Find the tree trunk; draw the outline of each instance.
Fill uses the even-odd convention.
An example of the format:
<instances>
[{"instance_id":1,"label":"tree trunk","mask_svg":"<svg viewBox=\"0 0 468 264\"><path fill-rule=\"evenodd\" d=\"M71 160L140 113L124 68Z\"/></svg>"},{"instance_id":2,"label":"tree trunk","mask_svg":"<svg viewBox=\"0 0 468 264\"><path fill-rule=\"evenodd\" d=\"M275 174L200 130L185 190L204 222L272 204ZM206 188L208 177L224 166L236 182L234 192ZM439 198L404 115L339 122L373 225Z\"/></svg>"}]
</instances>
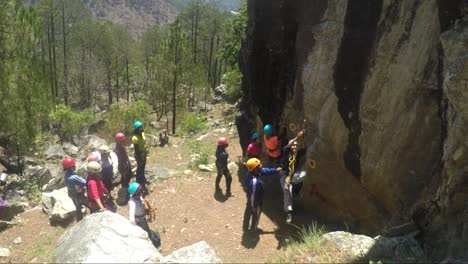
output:
<instances>
[{"instance_id":1,"label":"tree trunk","mask_svg":"<svg viewBox=\"0 0 468 264\"><path fill-rule=\"evenodd\" d=\"M51 6L50 12L51 32L52 55L53 75L53 79L55 91L55 97L57 100L59 96L58 89L57 73L56 56L55 37L54 19L52 7Z\"/></svg>"},{"instance_id":2,"label":"tree trunk","mask_svg":"<svg viewBox=\"0 0 468 264\"><path fill-rule=\"evenodd\" d=\"M213 49L215 33L215 30L213 30L213 31L210 38L210 45L209 54L208 69L207 78L209 83L211 83L211 79L212 69L211 70L212 65Z\"/></svg>"},{"instance_id":3,"label":"tree trunk","mask_svg":"<svg viewBox=\"0 0 468 264\"><path fill-rule=\"evenodd\" d=\"M64 67L63 72L64 70L64 77L63 92L64 104L67 105L69 104L68 82L68 78L67 59L66 36L65 23L65 1L62 1L62 23L63 43L63 54L64 58L63 59Z\"/></svg>"},{"instance_id":4,"label":"tree trunk","mask_svg":"<svg viewBox=\"0 0 468 264\"><path fill-rule=\"evenodd\" d=\"M55 94L55 90L53 78L53 72L52 57L51 42L50 29L50 25L48 25L47 29L48 47L49 66L49 74L51 89L52 100L55 102L56 97Z\"/></svg>"},{"instance_id":5,"label":"tree trunk","mask_svg":"<svg viewBox=\"0 0 468 264\"><path fill-rule=\"evenodd\" d=\"M116 65L117 69L116 70L116 90L115 88L116 92L116 102L119 102L119 74L118 65ZM118 60L116 60L116 63L118 63Z\"/></svg>"},{"instance_id":6,"label":"tree trunk","mask_svg":"<svg viewBox=\"0 0 468 264\"><path fill-rule=\"evenodd\" d=\"M107 83L108 97L108 101L109 105L112 105L113 101L112 90L111 77L112 79L111 74L110 64L109 60L106 64L107 76Z\"/></svg>"},{"instance_id":7,"label":"tree trunk","mask_svg":"<svg viewBox=\"0 0 468 264\"><path fill-rule=\"evenodd\" d=\"M129 72L128 61L128 56L127 53L125 57L126 69L126 78L127 82L126 93L126 99L127 103L129 102L130 90Z\"/></svg>"}]
</instances>

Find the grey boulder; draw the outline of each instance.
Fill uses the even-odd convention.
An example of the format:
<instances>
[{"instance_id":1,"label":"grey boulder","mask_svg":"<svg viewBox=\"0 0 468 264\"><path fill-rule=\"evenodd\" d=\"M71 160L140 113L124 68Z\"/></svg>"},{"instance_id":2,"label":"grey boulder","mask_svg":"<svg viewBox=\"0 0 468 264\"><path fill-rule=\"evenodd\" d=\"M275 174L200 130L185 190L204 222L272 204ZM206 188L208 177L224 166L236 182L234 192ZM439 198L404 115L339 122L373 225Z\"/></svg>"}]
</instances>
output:
<instances>
[{"instance_id":1,"label":"grey boulder","mask_svg":"<svg viewBox=\"0 0 468 264\"><path fill-rule=\"evenodd\" d=\"M63 223L72 220L75 214L76 209L72 200L68 195L67 189L66 187L49 193L42 193L42 205L43 211L47 213L49 217L49 222L52 224Z\"/></svg>"},{"instance_id":2,"label":"grey boulder","mask_svg":"<svg viewBox=\"0 0 468 264\"><path fill-rule=\"evenodd\" d=\"M194 244L176 250L169 255L164 258L163 262L168 263L223 263L216 254L214 250L204 241L201 241Z\"/></svg>"},{"instance_id":3,"label":"grey boulder","mask_svg":"<svg viewBox=\"0 0 468 264\"><path fill-rule=\"evenodd\" d=\"M46 150L44 154L46 159L61 159L66 156L66 154L63 150L63 148L62 146L58 144L54 144L54 145L49 146L47 150Z\"/></svg>"}]
</instances>

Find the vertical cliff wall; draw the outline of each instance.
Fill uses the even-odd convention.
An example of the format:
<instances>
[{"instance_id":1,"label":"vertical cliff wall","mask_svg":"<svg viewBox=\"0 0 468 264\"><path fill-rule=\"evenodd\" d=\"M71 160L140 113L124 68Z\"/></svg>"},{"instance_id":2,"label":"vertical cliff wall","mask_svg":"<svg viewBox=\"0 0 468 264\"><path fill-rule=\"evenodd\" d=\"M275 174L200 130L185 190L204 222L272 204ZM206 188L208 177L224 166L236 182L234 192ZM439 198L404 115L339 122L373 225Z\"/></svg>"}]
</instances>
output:
<instances>
[{"instance_id":1,"label":"vertical cliff wall","mask_svg":"<svg viewBox=\"0 0 468 264\"><path fill-rule=\"evenodd\" d=\"M305 167L309 173L303 189L305 207L315 212L323 221L345 223L354 230L374 235L385 228L413 221L423 232L422 241L429 248L435 248L434 257L441 259L452 256L468 256L468 127L468 25L463 18L466 13L466 1L458 0L295 0L248 0L249 19L247 33L240 56L244 95L238 126L244 148L250 133L267 123L273 123L279 131L286 130L288 136L293 137L299 128L306 128L307 156L318 161L316 169Z\"/></svg>"}]
</instances>

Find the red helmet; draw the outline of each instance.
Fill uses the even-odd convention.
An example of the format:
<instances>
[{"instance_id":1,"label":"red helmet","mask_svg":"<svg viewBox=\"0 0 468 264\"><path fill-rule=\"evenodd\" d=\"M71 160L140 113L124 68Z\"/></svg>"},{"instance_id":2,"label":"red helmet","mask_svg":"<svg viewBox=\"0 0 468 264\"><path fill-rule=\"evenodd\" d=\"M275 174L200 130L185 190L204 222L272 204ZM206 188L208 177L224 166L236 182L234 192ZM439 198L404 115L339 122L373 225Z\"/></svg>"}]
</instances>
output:
<instances>
[{"instance_id":1,"label":"red helmet","mask_svg":"<svg viewBox=\"0 0 468 264\"><path fill-rule=\"evenodd\" d=\"M98 156L94 154L90 154L87 159L87 162L96 161L96 162L100 160Z\"/></svg>"},{"instance_id":2,"label":"red helmet","mask_svg":"<svg viewBox=\"0 0 468 264\"><path fill-rule=\"evenodd\" d=\"M220 137L218 140L218 145L221 146L228 145L228 141L226 137Z\"/></svg>"},{"instance_id":3,"label":"red helmet","mask_svg":"<svg viewBox=\"0 0 468 264\"><path fill-rule=\"evenodd\" d=\"M67 157L63 159L62 164L63 168L67 169L75 166L75 161L71 158Z\"/></svg>"},{"instance_id":4,"label":"red helmet","mask_svg":"<svg viewBox=\"0 0 468 264\"><path fill-rule=\"evenodd\" d=\"M126 138L125 134L121 133L117 133L115 136L115 140L118 142L126 140Z\"/></svg>"}]
</instances>

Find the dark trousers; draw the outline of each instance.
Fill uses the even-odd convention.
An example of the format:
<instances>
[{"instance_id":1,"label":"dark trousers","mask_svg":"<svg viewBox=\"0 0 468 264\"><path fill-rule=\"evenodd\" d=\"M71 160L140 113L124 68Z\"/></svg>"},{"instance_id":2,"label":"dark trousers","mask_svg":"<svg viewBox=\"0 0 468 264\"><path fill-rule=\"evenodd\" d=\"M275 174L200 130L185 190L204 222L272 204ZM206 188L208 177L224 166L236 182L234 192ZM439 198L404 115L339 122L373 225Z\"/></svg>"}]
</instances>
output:
<instances>
[{"instance_id":1,"label":"dark trousers","mask_svg":"<svg viewBox=\"0 0 468 264\"><path fill-rule=\"evenodd\" d=\"M76 194L68 193L69 196L72 200L75 206L76 210L76 217L77 221L78 221L82 220L83 216L82 211L82 206L84 197L84 193L78 193Z\"/></svg>"},{"instance_id":2,"label":"dark trousers","mask_svg":"<svg viewBox=\"0 0 468 264\"><path fill-rule=\"evenodd\" d=\"M246 231L250 229L255 231L257 228L262 210L261 206L253 207L251 207L251 204L248 200L244 214L243 225L243 230Z\"/></svg>"},{"instance_id":3,"label":"dark trousers","mask_svg":"<svg viewBox=\"0 0 468 264\"><path fill-rule=\"evenodd\" d=\"M127 189L129 185L129 183L132 177L132 174L131 167L127 165L128 166L120 167L119 168L119 172L121 176L121 186L123 189Z\"/></svg>"},{"instance_id":4,"label":"dark trousers","mask_svg":"<svg viewBox=\"0 0 468 264\"><path fill-rule=\"evenodd\" d=\"M220 188L219 186L221 179L223 175L225 176L226 186L226 193L230 193L231 192L231 188L232 178L231 174L227 166L219 167L217 165L217 175L215 185L215 186L218 190Z\"/></svg>"},{"instance_id":5,"label":"dark trousers","mask_svg":"<svg viewBox=\"0 0 468 264\"><path fill-rule=\"evenodd\" d=\"M141 159L143 160L137 160L137 161L136 180L139 184L145 186L146 184L145 172L146 162L146 158Z\"/></svg>"},{"instance_id":6,"label":"dark trousers","mask_svg":"<svg viewBox=\"0 0 468 264\"><path fill-rule=\"evenodd\" d=\"M139 217L140 218L135 218L136 222L137 225L147 232L148 236L155 247L158 248L161 246L160 236L158 232L154 231L151 230L148 225L146 218L142 217L141 218Z\"/></svg>"}]
</instances>

